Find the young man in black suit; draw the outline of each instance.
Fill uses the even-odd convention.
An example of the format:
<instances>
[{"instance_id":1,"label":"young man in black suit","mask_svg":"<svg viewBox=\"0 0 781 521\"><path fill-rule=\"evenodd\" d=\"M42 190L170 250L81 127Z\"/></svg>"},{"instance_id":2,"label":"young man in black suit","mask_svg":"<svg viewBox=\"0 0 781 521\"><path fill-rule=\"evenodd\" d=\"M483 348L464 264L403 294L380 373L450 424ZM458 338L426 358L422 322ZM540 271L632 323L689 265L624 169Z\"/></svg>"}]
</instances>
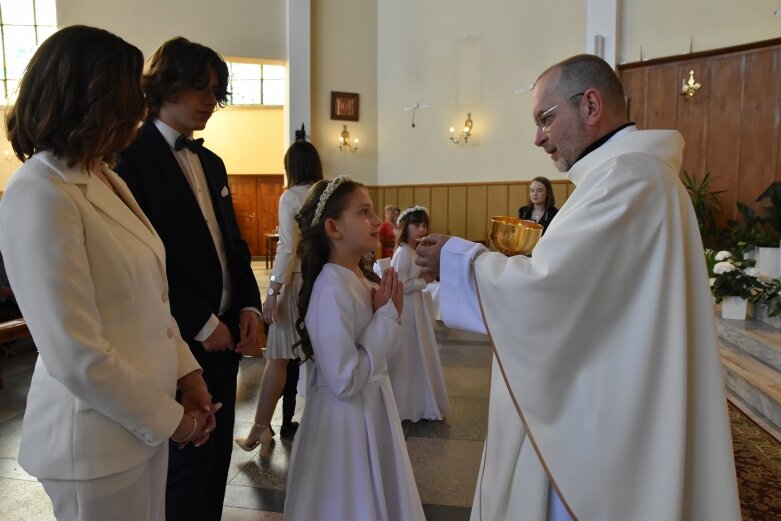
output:
<instances>
[{"instance_id":1,"label":"young man in black suit","mask_svg":"<svg viewBox=\"0 0 781 521\"><path fill-rule=\"evenodd\" d=\"M260 295L250 265L250 250L240 236L234 213L225 166L221 159L202 145L203 139L192 140L193 131L204 129L214 110L226 102L228 74L226 63L213 50L180 37L164 43L152 56L143 77L142 86L147 99L149 114L135 142L120 155L116 170L128 185L165 244L171 309L185 339L204 371L204 377L215 402L224 404L217 416L217 427L203 446L180 449L174 444L170 445L166 500L167 520L219 520L221 515L231 453L239 353L255 345L258 329Z\"/></svg>"}]
</instances>

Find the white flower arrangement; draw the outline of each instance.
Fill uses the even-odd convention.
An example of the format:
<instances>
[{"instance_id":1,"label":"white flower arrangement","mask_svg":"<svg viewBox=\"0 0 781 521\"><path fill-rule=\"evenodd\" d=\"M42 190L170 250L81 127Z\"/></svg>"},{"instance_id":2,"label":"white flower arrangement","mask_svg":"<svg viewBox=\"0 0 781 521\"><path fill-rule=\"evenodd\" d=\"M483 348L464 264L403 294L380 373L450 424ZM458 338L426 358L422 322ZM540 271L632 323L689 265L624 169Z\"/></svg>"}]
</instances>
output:
<instances>
[{"instance_id":1,"label":"white flower arrangement","mask_svg":"<svg viewBox=\"0 0 781 521\"><path fill-rule=\"evenodd\" d=\"M724 261L733 257L733 255L728 251L723 250L721 251L720 251L714 255L714 259L717 261Z\"/></svg>"},{"instance_id":2,"label":"white flower arrangement","mask_svg":"<svg viewBox=\"0 0 781 521\"><path fill-rule=\"evenodd\" d=\"M755 267L748 267L743 270L744 274L748 276L756 278L760 278L760 271Z\"/></svg>"},{"instance_id":3,"label":"white flower arrangement","mask_svg":"<svg viewBox=\"0 0 781 521\"><path fill-rule=\"evenodd\" d=\"M706 250L706 263L709 268L709 282L712 294L718 304L726 296L735 296L752 301L756 301L764 296L766 284L761 278L758 269L754 267L755 261L744 259L741 252L720 251L715 253L711 250Z\"/></svg>"},{"instance_id":4,"label":"white flower arrangement","mask_svg":"<svg viewBox=\"0 0 781 521\"><path fill-rule=\"evenodd\" d=\"M727 261L721 261L714 265L713 271L715 275L720 275L732 272L737 269L735 265L731 262Z\"/></svg>"}]
</instances>

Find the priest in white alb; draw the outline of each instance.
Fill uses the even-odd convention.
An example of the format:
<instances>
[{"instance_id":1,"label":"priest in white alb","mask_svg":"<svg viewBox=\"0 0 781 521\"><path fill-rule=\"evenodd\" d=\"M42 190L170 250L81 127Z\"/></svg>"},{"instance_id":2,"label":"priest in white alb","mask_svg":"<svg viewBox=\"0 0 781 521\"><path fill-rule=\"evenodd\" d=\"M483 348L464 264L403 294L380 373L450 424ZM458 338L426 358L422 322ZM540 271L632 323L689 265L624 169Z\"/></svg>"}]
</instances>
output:
<instances>
[{"instance_id":1,"label":"priest in white alb","mask_svg":"<svg viewBox=\"0 0 781 521\"><path fill-rule=\"evenodd\" d=\"M472 511L472 521L570 519L611 521L736 520L740 517L734 461L710 294L700 234L690 199L678 178L684 143L678 131L640 130L627 121L625 97L619 79L607 63L595 56L579 55L551 67L538 78L533 91L533 114L537 129L535 141L577 187L534 249L533 257L508 257L462 239L431 234L418 248L420 268L441 277L441 316L448 326L489 333L494 350L487 436Z\"/></svg>"}]
</instances>

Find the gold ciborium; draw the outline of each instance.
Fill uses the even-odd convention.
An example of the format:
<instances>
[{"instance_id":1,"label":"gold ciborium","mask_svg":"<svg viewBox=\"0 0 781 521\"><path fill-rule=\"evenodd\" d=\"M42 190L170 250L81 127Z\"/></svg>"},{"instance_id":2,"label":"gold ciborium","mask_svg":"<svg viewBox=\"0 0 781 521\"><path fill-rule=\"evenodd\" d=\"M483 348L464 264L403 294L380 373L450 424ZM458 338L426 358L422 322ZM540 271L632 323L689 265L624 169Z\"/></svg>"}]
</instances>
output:
<instances>
[{"instance_id":1,"label":"gold ciborium","mask_svg":"<svg viewBox=\"0 0 781 521\"><path fill-rule=\"evenodd\" d=\"M488 243L492 250L500 252L508 256L530 253L541 237L543 229L541 225L533 221L504 216L492 216L488 237Z\"/></svg>"}]
</instances>

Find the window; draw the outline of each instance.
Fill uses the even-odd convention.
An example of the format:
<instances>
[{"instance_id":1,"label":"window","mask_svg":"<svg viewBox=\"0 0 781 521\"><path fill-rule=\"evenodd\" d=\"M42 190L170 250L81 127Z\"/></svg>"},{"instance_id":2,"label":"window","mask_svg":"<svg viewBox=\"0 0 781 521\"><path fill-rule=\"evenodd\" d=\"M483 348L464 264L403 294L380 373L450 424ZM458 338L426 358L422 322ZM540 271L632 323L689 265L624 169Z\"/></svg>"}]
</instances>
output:
<instances>
[{"instance_id":1,"label":"window","mask_svg":"<svg viewBox=\"0 0 781 521\"><path fill-rule=\"evenodd\" d=\"M0 42L1 46L0 61L2 72L0 95L5 102L12 104L19 81L25 68L39 45L49 36L57 30L56 11L56 0L0 0Z\"/></svg>"},{"instance_id":2,"label":"window","mask_svg":"<svg viewBox=\"0 0 781 521\"><path fill-rule=\"evenodd\" d=\"M227 61L229 72L229 82L228 89L230 94L227 105L255 105L280 106L284 104L285 96L284 86L285 72L285 66L269 64L247 62Z\"/></svg>"}]
</instances>

